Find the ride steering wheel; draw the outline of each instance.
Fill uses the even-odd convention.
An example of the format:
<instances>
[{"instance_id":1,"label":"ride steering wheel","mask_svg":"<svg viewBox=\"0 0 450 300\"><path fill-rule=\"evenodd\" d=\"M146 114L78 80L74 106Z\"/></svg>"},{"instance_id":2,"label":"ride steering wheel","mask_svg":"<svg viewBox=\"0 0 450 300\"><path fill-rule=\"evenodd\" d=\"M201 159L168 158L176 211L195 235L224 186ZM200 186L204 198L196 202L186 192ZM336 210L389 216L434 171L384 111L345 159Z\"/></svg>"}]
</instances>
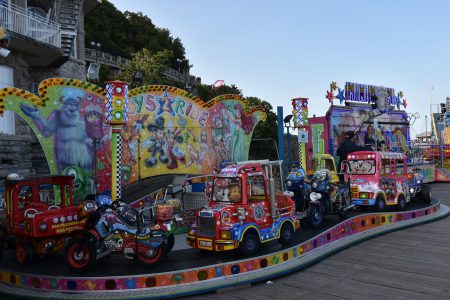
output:
<instances>
[{"instance_id":1,"label":"ride steering wheel","mask_svg":"<svg viewBox=\"0 0 450 300\"><path fill-rule=\"evenodd\" d=\"M50 205L48 208L48 210L55 209L60 209L61 207L57 205Z\"/></svg>"},{"instance_id":2,"label":"ride steering wheel","mask_svg":"<svg viewBox=\"0 0 450 300\"><path fill-rule=\"evenodd\" d=\"M39 213L37 209L33 208L29 208L25 210L24 215L27 218L32 218L37 214ZM32 215L29 215L30 214Z\"/></svg>"}]
</instances>

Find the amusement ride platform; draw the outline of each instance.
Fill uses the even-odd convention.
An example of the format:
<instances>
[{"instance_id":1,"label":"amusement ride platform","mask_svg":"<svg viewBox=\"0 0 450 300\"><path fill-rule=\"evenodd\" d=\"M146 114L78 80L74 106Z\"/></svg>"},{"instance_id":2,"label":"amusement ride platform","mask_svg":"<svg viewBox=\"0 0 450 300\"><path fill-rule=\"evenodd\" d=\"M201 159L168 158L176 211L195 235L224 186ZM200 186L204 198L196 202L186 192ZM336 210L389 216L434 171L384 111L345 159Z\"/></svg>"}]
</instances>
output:
<instances>
[{"instance_id":1,"label":"amusement ride platform","mask_svg":"<svg viewBox=\"0 0 450 300\"><path fill-rule=\"evenodd\" d=\"M276 242L263 246L262 250L256 257L244 258L236 251L216 253L187 248L173 251L167 255L160 265L150 269L145 269L118 255L113 255L97 264L93 269L81 275L71 273L67 267L63 255L45 257L25 266L18 265L13 258L14 254L12 250L5 252L0 263L0 284L2 293L6 296L16 295L38 299L62 298L69 299L143 299L166 298L201 293L238 285L266 280L304 268L340 250L367 239L389 232L439 219L448 215L449 207L440 204L439 200L435 199L427 207L417 202L409 205L408 210L399 212L394 210L380 213L366 213L350 212L344 220L328 216L327 226L317 230L305 226L295 236L294 242L289 246L283 247Z\"/></svg>"}]
</instances>

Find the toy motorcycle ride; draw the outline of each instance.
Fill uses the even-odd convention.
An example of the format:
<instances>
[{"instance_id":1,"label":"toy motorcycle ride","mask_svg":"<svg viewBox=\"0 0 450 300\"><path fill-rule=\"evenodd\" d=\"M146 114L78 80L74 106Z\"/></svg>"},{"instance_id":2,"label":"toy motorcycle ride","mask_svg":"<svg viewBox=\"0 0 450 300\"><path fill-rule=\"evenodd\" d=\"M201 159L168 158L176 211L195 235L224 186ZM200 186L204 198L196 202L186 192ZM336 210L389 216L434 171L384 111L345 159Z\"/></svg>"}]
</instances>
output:
<instances>
[{"instance_id":1,"label":"toy motorcycle ride","mask_svg":"<svg viewBox=\"0 0 450 300\"><path fill-rule=\"evenodd\" d=\"M296 168L291 171L287 177L286 182L287 190L292 193L291 197L295 202L296 211L299 215L299 213L304 213L306 217L306 212L309 207L309 198L308 198L310 191L310 186L305 181L306 174L303 168Z\"/></svg>"},{"instance_id":2,"label":"toy motorcycle ride","mask_svg":"<svg viewBox=\"0 0 450 300\"><path fill-rule=\"evenodd\" d=\"M422 169L414 168L408 175L408 179L407 183L409 191L410 197L414 200L420 197L424 204L429 204L432 200L430 187L424 182L425 176Z\"/></svg>"},{"instance_id":3,"label":"toy motorcycle ride","mask_svg":"<svg viewBox=\"0 0 450 300\"><path fill-rule=\"evenodd\" d=\"M355 206L350 204L350 200L349 189L347 185L341 185L331 182L331 174L329 170L325 169L322 169L315 172L310 182L311 186L311 191L309 195L310 202L309 213L309 217L313 226L318 227L323 223L325 215L333 215L337 214L341 217L345 217L345 211Z\"/></svg>"},{"instance_id":4,"label":"toy motorcycle ride","mask_svg":"<svg viewBox=\"0 0 450 300\"><path fill-rule=\"evenodd\" d=\"M97 211L98 215L98 220L94 227L82 235L74 238L68 243L67 250L67 262L70 269L76 272L82 272L90 267L98 260L113 252L123 253L126 258L131 259L136 258L141 265L148 267L158 264L163 257L165 252L166 238L166 231L165 227L155 223L153 220L145 220L144 215L144 211L154 207L147 207L138 211L123 202L119 201L111 203L111 199L107 196L100 196L97 200L99 207Z\"/></svg>"}]
</instances>

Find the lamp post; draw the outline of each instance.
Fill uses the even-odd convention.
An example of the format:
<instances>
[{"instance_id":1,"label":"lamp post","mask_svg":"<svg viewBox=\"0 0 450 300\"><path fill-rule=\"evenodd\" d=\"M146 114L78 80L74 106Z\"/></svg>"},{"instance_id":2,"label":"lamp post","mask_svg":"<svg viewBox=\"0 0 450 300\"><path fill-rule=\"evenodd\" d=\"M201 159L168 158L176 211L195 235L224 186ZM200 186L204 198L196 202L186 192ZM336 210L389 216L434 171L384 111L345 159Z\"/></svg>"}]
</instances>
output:
<instances>
[{"instance_id":1,"label":"lamp post","mask_svg":"<svg viewBox=\"0 0 450 300\"><path fill-rule=\"evenodd\" d=\"M92 40L90 44L95 53L95 62L90 64L88 70L88 79L96 81L99 81L100 65L98 62L99 58L99 51L101 47L101 43L93 41Z\"/></svg>"},{"instance_id":2,"label":"lamp post","mask_svg":"<svg viewBox=\"0 0 450 300\"><path fill-rule=\"evenodd\" d=\"M101 43L99 42L91 41L91 43L90 43L92 47L95 51L95 62L98 63L98 53L101 47Z\"/></svg>"},{"instance_id":3,"label":"lamp post","mask_svg":"<svg viewBox=\"0 0 450 300\"><path fill-rule=\"evenodd\" d=\"M291 168L289 164L291 163L291 140L290 131L291 125L290 127L290 122L293 117L293 115L291 114L284 117L283 122L284 122L284 126L287 130L287 158L286 165L289 172Z\"/></svg>"}]
</instances>

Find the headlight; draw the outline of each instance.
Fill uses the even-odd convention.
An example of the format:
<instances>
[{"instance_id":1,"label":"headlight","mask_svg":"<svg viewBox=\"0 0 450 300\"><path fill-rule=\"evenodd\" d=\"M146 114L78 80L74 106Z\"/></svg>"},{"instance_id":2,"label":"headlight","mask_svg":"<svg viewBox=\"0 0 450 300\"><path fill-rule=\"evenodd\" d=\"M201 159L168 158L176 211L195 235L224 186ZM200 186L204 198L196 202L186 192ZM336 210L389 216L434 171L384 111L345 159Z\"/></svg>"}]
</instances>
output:
<instances>
[{"instance_id":1,"label":"headlight","mask_svg":"<svg viewBox=\"0 0 450 300\"><path fill-rule=\"evenodd\" d=\"M196 232L196 228L194 227L189 227L188 234L189 235L193 236L193 234L194 236Z\"/></svg>"},{"instance_id":2,"label":"headlight","mask_svg":"<svg viewBox=\"0 0 450 300\"><path fill-rule=\"evenodd\" d=\"M413 194L414 193L414 189L412 188L410 188L409 192L410 190L410 194Z\"/></svg>"},{"instance_id":3,"label":"headlight","mask_svg":"<svg viewBox=\"0 0 450 300\"><path fill-rule=\"evenodd\" d=\"M318 185L317 182L313 182L312 185L313 188L317 188Z\"/></svg>"},{"instance_id":4,"label":"headlight","mask_svg":"<svg viewBox=\"0 0 450 300\"><path fill-rule=\"evenodd\" d=\"M231 231L227 230L221 230L221 238L224 239L231 239Z\"/></svg>"},{"instance_id":5,"label":"headlight","mask_svg":"<svg viewBox=\"0 0 450 300\"><path fill-rule=\"evenodd\" d=\"M39 226L39 230L42 232L45 232L47 230L48 226L46 222L41 222Z\"/></svg>"},{"instance_id":6,"label":"headlight","mask_svg":"<svg viewBox=\"0 0 450 300\"><path fill-rule=\"evenodd\" d=\"M223 213L222 211L222 215L221 217L222 223L229 223L230 221L230 214L228 212L224 211Z\"/></svg>"},{"instance_id":7,"label":"headlight","mask_svg":"<svg viewBox=\"0 0 450 300\"><path fill-rule=\"evenodd\" d=\"M420 182L422 181L417 181L418 184L422 183Z\"/></svg>"},{"instance_id":8,"label":"headlight","mask_svg":"<svg viewBox=\"0 0 450 300\"><path fill-rule=\"evenodd\" d=\"M321 199L322 197L323 196L319 193L313 192L311 193L310 194L310 199L311 201L315 201Z\"/></svg>"},{"instance_id":9,"label":"headlight","mask_svg":"<svg viewBox=\"0 0 450 300\"><path fill-rule=\"evenodd\" d=\"M164 222L164 226L165 226L167 231L171 231L172 227L172 221L168 221L170 222Z\"/></svg>"},{"instance_id":10,"label":"headlight","mask_svg":"<svg viewBox=\"0 0 450 300\"><path fill-rule=\"evenodd\" d=\"M290 187L292 186L292 181L287 181L287 186Z\"/></svg>"}]
</instances>

